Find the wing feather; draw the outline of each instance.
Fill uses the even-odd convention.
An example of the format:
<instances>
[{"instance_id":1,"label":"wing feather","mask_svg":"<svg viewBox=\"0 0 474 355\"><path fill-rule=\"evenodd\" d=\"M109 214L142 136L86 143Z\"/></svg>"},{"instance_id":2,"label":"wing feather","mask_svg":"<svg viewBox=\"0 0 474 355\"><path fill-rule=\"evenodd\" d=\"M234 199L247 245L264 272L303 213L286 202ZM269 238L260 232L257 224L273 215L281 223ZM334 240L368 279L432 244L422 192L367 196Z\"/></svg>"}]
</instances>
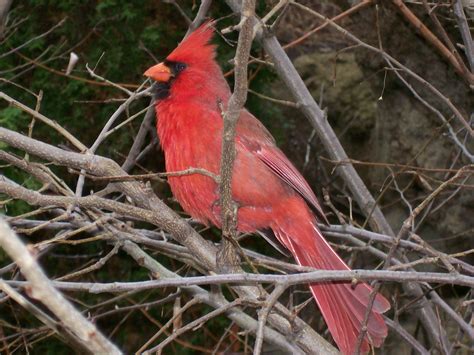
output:
<instances>
[{"instance_id":1,"label":"wing feather","mask_svg":"<svg viewBox=\"0 0 474 355\"><path fill-rule=\"evenodd\" d=\"M315 210L320 218L327 224L329 223L313 191L304 178L288 159L282 151L276 146L273 138L260 121L247 111L244 111L239 119L237 130L237 141L240 141L246 149L250 151L275 173L280 179L290 186L302 196Z\"/></svg>"}]
</instances>

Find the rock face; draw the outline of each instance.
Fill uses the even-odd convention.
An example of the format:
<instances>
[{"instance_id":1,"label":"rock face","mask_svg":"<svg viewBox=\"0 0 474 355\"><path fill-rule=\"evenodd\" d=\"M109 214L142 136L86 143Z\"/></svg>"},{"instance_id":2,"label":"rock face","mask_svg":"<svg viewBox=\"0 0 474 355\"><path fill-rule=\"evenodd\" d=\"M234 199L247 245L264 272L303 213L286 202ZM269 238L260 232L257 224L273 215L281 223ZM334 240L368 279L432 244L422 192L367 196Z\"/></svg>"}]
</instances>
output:
<instances>
[{"instance_id":1,"label":"rock face","mask_svg":"<svg viewBox=\"0 0 474 355\"><path fill-rule=\"evenodd\" d=\"M326 31L305 41L304 46L290 50L297 68L314 97L327 109L328 119L338 134L350 158L368 162L408 165L422 168L439 169L457 168L470 162L448 136L446 127L437 115L417 98L414 94L394 73L380 55L360 48L341 50L345 46L351 45L343 35ZM472 112L472 94L468 85L452 68L398 13L395 7L382 2L378 8L378 26L374 7L369 8L354 15L343 25L362 40L378 47L378 28L384 50L437 88L468 118ZM433 172L393 166L390 170L385 166L361 165L356 168L376 197L395 173L397 186L392 183L381 199L385 213L396 232L410 212L397 189L403 191L403 196L414 207L428 195L431 189L451 176L445 171ZM474 226L474 193L472 189L462 189L449 198L455 191L454 187L439 196L427 210L428 214L417 233L443 251L452 252L469 249L472 245L470 239ZM332 176L321 177L321 167L313 170L315 160L303 162L311 129L305 118L294 109L284 109L285 116L295 121L285 148L301 167L305 165L305 173L309 180L318 184L331 184ZM444 103L422 84L413 80L405 73L401 73L416 92L431 106L443 114L456 131L462 128ZM282 37L290 42L295 38L289 35L293 24L297 38L301 33L301 23L308 23L307 15L293 11L282 20ZM457 135L473 153L474 147L473 140L466 136L465 130ZM449 21L446 27L454 41L462 42L456 29ZM313 155L327 156L313 139ZM279 83L273 89L273 95L280 97L286 96ZM473 184L472 179L464 184ZM311 6L311 1L305 1Z\"/></svg>"},{"instance_id":2,"label":"rock face","mask_svg":"<svg viewBox=\"0 0 474 355\"><path fill-rule=\"evenodd\" d=\"M316 53L299 56L294 62L301 76L305 79L305 83L312 93L328 111L328 119L333 127L339 132L340 139L351 147L351 152L361 156L370 152L364 150L370 147L357 144L358 141L368 139L376 125L377 109L377 98L368 82L364 80L364 75L355 59L355 54L348 52L343 52L336 55L332 53Z\"/></svg>"}]
</instances>

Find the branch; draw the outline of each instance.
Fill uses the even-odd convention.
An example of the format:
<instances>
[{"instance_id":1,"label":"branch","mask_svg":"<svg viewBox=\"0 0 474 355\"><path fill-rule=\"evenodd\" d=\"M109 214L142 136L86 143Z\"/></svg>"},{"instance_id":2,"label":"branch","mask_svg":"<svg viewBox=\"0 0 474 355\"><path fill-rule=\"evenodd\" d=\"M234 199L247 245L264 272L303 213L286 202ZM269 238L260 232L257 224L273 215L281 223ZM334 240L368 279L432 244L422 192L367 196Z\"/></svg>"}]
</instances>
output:
<instances>
[{"instance_id":1,"label":"branch","mask_svg":"<svg viewBox=\"0 0 474 355\"><path fill-rule=\"evenodd\" d=\"M464 51L471 69L471 72L474 72L474 46L469 25L464 12L463 7L462 0L454 0L453 7L454 14L459 27L464 44L465 48Z\"/></svg>"},{"instance_id":2,"label":"branch","mask_svg":"<svg viewBox=\"0 0 474 355\"><path fill-rule=\"evenodd\" d=\"M194 19L190 24L186 33L184 37L185 38L200 26L200 25L204 20L209 10L212 3L212 0L201 0L201 4L197 13Z\"/></svg>"},{"instance_id":3,"label":"branch","mask_svg":"<svg viewBox=\"0 0 474 355\"><path fill-rule=\"evenodd\" d=\"M3 92L0 92L0 99L4 99L6 101L10 104L18 108L51 127L63 136L74 146L80 151L84 151L88 148L81 143L81 142L65 129L61 126L55 121L50 119L38 112L19 102L11 97L7 95Z\"/></svg>"},{"instance_id":4,"label":"branch","mask_svg":"<svg viewBox=\"0 0 474 355\"><path fill-rule=\"evenodd\" d=\"M451 178L443 183L415 208L407 219L403 222L402 227L395 238L384 262L384 269L389 267L392 259L396 252L400 242L405 236L414 223L415 219L428 204L442 191L451 183L460 178L466 171L470 174L473 172L469 170L474 167L474 166L466 166L462 168ZM359 354L362 343L367 331L367 326L374 302L377 294L381 286L380 284L376 284L370 294L367 307L361 327L358 339L357 352Z\"/></svg>"},{"instance_id":5,"label":"branch","mask_svg":"<svg viewBox=\"0 0 474 355\"><path fill-rule=\"evenodd\" d=\"M348 157L323 112L312 97L301 78L275 36L270 33L265 33L261 30L257 32L257 36L263 43L266 52L274 63L277 72L295 98L302 106L302 110L316 130L329 155L334 160L347 161ZM352 165L342 167L338 167L338 171L363 212L369 219L372 229L393 237L394 233L372 196ZM346 30L318 13L292 0L291 5L297 6L309 12L323 21L328 21L330 25L361 46L377 53L388 59L397 66L406 70L412 77L426 85L429 89L446 103L471 135L474 135L473 130L456 107L434 87L430 84L384 52L363 42ZM419 311L419 316L430 335L435 341L440 338L441 333L445 331L436 326L438 318L428 302L424 302ZM410 295L416 298L424 298L424 292L418 284L407 283L402 286ZM240 8L240 0L226 0L227 4L232 8L234 12L238 13Z\"/></svg>"},{"instance_id":6,"label":"branch","mask_svg":"<svg viewBox=\"0 0 474 355\"><path fill-rule=\"evenodd\" d=\"M13 0L1 0L0 3L0 40L3 40L4 34L5 25L10 7Z\"/></svg>"},{"instance_id":7,"label":"branch","mask_svg":"<svg viewBox=\"0 0 474 355\"><path fill-rule=\"evenodd\" d=\"M265 33L261 30L257 32L257 38L262 41L266 52L270 57L280 78L284 81L292 95L301 106L302 111L316 130L329 155L334 160L348 160L348 157L328 121L323 111L318 105L311 95L292 63L275 36L270 33ZM394 234L392 230L372 196L352 165L340 166L337 170L348 186L358 204L366 216L370 216L370 220L372 228L385 234L390 235ZM226 0L235 13L239 11L239 2L235 0Z\"/></svg>"},{"instance_id":8,"label":"branch","mask_svg":"<svg viewBox=\"0 0 474 355\"><path fill-rule=\"evenodd\" d=\"M220 182L219 186L222 227L222 231L224 239L222 252L219 256L219 260L223 260L223 268L231 267L238 259L231 244L227 243L226 239L235 240L236 236L237 218L237 208L232 199L232 182L233 168L235 156L235 140L236 126L242 110L247 98L248 85L247 80L247 66L253 39L253 19L255 11L255 0L244 0L241 13L240 28L240 32L234 61L235 65L235 80L234 91L229 100L227 110L223 114L222 152L220 170Z\"/></svg>"},{"instance_id":9,"label":"branch","mask_svg":"<svg viewBox=\"0 0 474 355\"><path fill-rule=\"evenodd\" d=\"M52 32L57 28L63 25L67 18L64 18L48 30L45 32L37 36L32 38L15 48L11 49L11 50L4 53L0 54L0 59L5 57L20 50L22 48L37 40L42 38L48 35Z\"/></svg>"},{"instance_id":10,"label":"branch","mask_svg":"<svg viewBox=\"0 0 474 355\"><path fill-rule=\"evenodd\" d=\"M138 206L153 214L153 219L158 226L171 234L174 239L185 246L193 257L194 262L207 271L216 273L218 269L216 265L217 248L194 231L191 227L141 183L133 181L129 182L120 182L113 184L115 188L125 194ZM63 150L1 127L0 128L0 141L7 143L11 146L25 151L58 165L63 165L77 169L83 169L91 174L99 176L121 176L126 174L116 163L109 159L94 155L86 155ZM335 354L336 350L309 326L281 305L277 305L279 312L268 316L268 323L281 334L294 334L297 344L292 348L312 353L320 353ZM235 286L235 291L243 298L259 298L264 291L259 288L247 286ZM122 212L127 216L130 211L130 205L124 205L127 209ZM246 321L246 329L253 326ZM81 198L81 202L87 201L86 198ZM31 193L28 189L26 197ZM44 196L44 198L51 198L51 196ZM12 184L13 187L20 187Z\"/></svg>"},{"instance_id":11,"label":"branch","mask_svg":"<svg viewBox=\"0 0 474 355\"><path fill-rule=\"evenodd\" d=\"M98 148L102 143L109 135L113 130L111 128L115 121L129 106L132 102L138 98L148 94L153 89L149 88L144 90L140 90L144 83L135 92L131 92L124 88L123 89L130 95L125 102L120 105L118 109L114 112L102 129L98 136L91 147L85 151L86 154L94 154ZM85 181L85 176L81 174L78 179L75 192L76 196L81 196L83 188ZM82 170L81 173L84 173Z\"/></svg>"},{"instance_id":12,"label":"branch","mask_svg":"<svg viewBox=\"0 0 474 355\"><path fill-rule=\"evenodd\" d=\"M301 284L318 284L316 283L351 281L355 284L359 282L378 280L382 281L399 282L413 281L423 283L423 282L445 284L451 284L470 287L474 287L474 277L458 274L429 272L407 271L372 270L316 270L316 271L286 275L260 274L243 273L239 274L224 274L204 276L166 278L159 280L128 282L113 282L109 283L52 281L53 285L61 290L80 292L85 291L95 294L110 292L108 293L126 292L134 290L145 290L157 288L178 287L186 287L198 285L247 284L273 284L288 287ZM31 283L23 281L6 281L9 285L17 287L26 287Z\"/></svg>"},{"instance_id":13,"label":"branch","mask_svg":"<svg viewBox=\"0 0 474 355\"><path fill-rule=\"evenodd\" d=\"M142 266L165 279L169 279L180 278L180 276L169 270L152 258L135 244L126 240L123 249ZM216 297L216 295L205 290L197 286L182 286L182 290L189 293L194 297L198 297L201 301L214 308L226 307L229 303L224 297ZM265 326L264 334L267 341L292 354L300 354L301 350L295 345L290 343L282 334L271 328ZM228 309L227 317L233 321L241 327L255 333L257 328L257 321L237 308Z\"/></svg>"},{"instance_id":14,"label":"branch","mask_svg":"<svg viewBox=\"0 0 474 355\"><path fill-rule=\"evenodd\" d=\"M154 129L155 113L155 108L153 104L153 98L151 101L141 125L128 154L126 159L122 165L122 169L126 172L130 172L138 160L138 157L145 142L146 137L149 132Z\"/></svg>"},{"instance_id":15,"label":"branch","mask_svg":"<svg viewBox=\"0 0 474 355\"><path fill-rule=\"evenodd\" d=\"M402 0L392 0L393 3L410 23L414 27L418 30L421 35L438 50L443 57L453 66L457 73L463 77L470 85L474 85L474 75L469 72L462 61L458 61L457 57L441 42L405 4Z\"/></svg>"},{"instance_id":16,"label":"branch","mask_svg":"<svg viewBox=\"0 0 474 355\"><path fill-rule=\"evenodd\" d=\"M11 230L3 219L0 218L0 245L12 259L16 262L29 284L27 291L31 297L40 301L54 313L83 346L93 353L121 354L120 350L113 344L91 323L80 314L53 286L27 248Z\"/></svg>"},{"instance_id":17,"label":"branch","mask_svg":"<svg viewBox=\"0 0 474 355\"><path fill-rule=\"evenodd\" d=\"M215 257L216 249L209 242L205 240L198 234L174 212L141 183L133 181L118 182L113 185L129 197L137 205L148 210L153 215L160 227L170 232L177 241L187 246L194 254L197 260L209 270L214 270L215 266ZM1 127L0 128L0 140L12 146L30 153L59 165L63 165L77 169L83 169L91 174L101 176L122 176L127 174L113 161L96 155L87 155L66 151L52 146Z\"/></svg>"}]
</instances>

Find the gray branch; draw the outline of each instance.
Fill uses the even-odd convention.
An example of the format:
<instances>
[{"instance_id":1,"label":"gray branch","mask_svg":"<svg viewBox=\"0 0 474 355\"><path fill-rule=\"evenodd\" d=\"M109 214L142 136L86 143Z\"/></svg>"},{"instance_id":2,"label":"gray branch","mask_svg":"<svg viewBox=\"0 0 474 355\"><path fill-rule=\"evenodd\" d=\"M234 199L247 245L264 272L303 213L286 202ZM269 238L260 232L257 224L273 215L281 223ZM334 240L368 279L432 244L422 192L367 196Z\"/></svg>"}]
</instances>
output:
<instances>
[{"instance_id":1,"label":"gray branch","mask_svg":"<svg viewBox=\"0 0 474 355\"><path fill-rule=\"evenodd\" d=\"M29 284L27 291L31 297L40 301L53 312L84 347L93 353L116 354L121 354L121 351L112 343L90 322L67 301L61 293L56 290L42 270L28 249L10 228L2 218L0 218L0 245L11 258L16 262Z\"/></svg>"},{"instance_id":2,"label":"gray branch","mask_svg":"<svg viewBox=\"0 0 474 355\"><path fill-rule=\"evenodd\" d=\"M152 223L169 232L172 237L191 251L195 263L205 270L216 273L218 269L216 264L217 248L202 237L142 183L133 181L113 183L113 186L131 199L139 208L140 212L146 210L153 219ZM0 126L0 141L56 164L70 167L79 170L83 169L90 174L100 176L123 176L127 174L112 160L95 155L87 155L63 150L4 128ZM278 303L275 307L280 311L268 315L268 324L282 334L293 334L297 328L296 343L304 351L317 354L321 353L330 354L336 353L336 349L304 322ZM241 298L258 298L262 295L263 290L253 286L235 286L234 288ZM133 210L133 206L123 205L127 207L121 212L127 215ZM30 199L31 191L23 193L21 198ZM87 202L89 197L85 197L74 201ZM54 196L42 196L49 199ZM38 198L39 193L32 198ZM61 203L67 203L63 199ZM56 203L61 200L55 200Z\"/></svg>"},{"instance_id":3,"label":"gray branch","mask_svg":"<svg viewBox=\"0 0 474 355\"><path fill-rule=\"evenodd\" d=\"M53 285L58 288L69 291L87 291L91 293L118 292L124 292L134 290L144 290L169 287L185 287L199 285L244 284L268 284L283 285L287 287L295 285L302 284L342 281L351 281L355 283L366 281L380 280L394 282L404 282L409 281L448 284L453 284L470 287L474 287L474 277L458 274L429 272L407 271L369 270L318 270L312 272L284 275L242 273L238 274L225 274L204 276L167 278L159 280L131 282L114 282L110 283L53 281ZM11 285L24 287L30 283L19 281L6 281Z\"/></svg>"}]
</instances>

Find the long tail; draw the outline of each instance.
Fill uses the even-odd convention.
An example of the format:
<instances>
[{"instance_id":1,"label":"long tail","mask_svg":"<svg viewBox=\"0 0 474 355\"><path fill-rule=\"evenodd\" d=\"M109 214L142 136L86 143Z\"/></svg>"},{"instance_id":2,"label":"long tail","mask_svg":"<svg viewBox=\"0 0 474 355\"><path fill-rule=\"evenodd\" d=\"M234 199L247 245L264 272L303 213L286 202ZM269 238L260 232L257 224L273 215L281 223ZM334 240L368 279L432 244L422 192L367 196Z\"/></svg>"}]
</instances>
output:
<instances>
[{"instance_id":1,"label":"long tail","mask_svg":"<svg viewBox=\"0 0 474 355\"><path fill-rule=\"evenodd\" d=\"M345 354L352 354L355 350L359 334L365 315L369 298L372 288L365 283L360 283L355 287L350 283L326 282L328 283L311 284L310 289L321 311L329 330L340 350ZM333 270L349 270L349 268L341 259L326 241L315 224L314 217L305 205L293 200L288 202L285 207L275 218L273 228L275 234L280 241L293 255L300 265L313 267L318 269ZM380 346L387 335L387 327L381 315L391 307L389 303L382 295L377 294L367 325L367 332L361 347L361 352L368 352L371 344L376 347Z\"/></svg>"}]
</instances>

